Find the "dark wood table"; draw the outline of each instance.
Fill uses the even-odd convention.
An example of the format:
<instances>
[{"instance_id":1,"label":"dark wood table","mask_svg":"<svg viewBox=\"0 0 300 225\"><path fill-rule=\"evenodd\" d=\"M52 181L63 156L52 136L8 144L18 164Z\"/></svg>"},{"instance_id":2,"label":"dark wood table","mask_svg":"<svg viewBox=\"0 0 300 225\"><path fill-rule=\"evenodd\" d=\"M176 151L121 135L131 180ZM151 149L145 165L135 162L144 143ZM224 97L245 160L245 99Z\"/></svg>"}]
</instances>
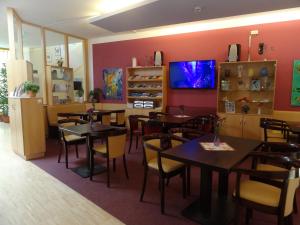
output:
<instances>
[{"instance_id":1,"label":"dark wood table","mask_svg":"<svg viewBox=\"0 0 300 225\"><path fill-rule=\"evenodd\" d=\"M87 120L89 115L89 113L87 112L68 112L64 113L57 113L57 116L62 117L73 117L77 116L83 118L81 119ZM94 110L92 114L98 117L102 117L100 116L105 115L113 113L118 113L125 112L125 110L124 109L121 109L117 110Z\"/></svg>"},{"instance_id":2,"label":"dark wood table","mask_svg":"<svg viewBox=\"0 0 300 225\"><path fill-rule=\"evenodd\" d=\"M185 209L182 212L184 216L201 224L206 225L225 225L229 224L233 221L235 208L232 199L228 194L228 176L232 168L245 159L248 154L260 146L261 142L253 140L248 140L234 137L220 136L221 142L225 142L232 147L235 151L208 151L203 149L199 142L212 142L214 135L207 135L205 136L188 142L184 144L168 150L161 153L163 157L164 157L180 161L190 165L196 166L201 168L200 187L200 198ZM212 193L212 177L213 171L217 171L219 174L218 193Z\"/></svg>"},{"instance_id":3,"label":"dark wood table","mask_svg":"<svg viewBox=\"0 0 300 225\"><path fill-rule=\"evenodd\" d=\"M82 137L86 137L87 146L86 157L86 164L82 166L70 169L74 172L81 176L81 177L85 178L89 177L90 173L90 160L89 162L91 149L93 146L93 134L97 134L101 133L105 134L106 131L110 131L114 129L119 129L119 128L111 126L103 125L99 123L92 123L94 124L86 123L88 124L84 124L75 126L70 126L61 128L62 130L72 134L77 135ZM95 165L94 170L94 174L102 173L107 169L101 165Z\"/></svg>"}]
</instances>

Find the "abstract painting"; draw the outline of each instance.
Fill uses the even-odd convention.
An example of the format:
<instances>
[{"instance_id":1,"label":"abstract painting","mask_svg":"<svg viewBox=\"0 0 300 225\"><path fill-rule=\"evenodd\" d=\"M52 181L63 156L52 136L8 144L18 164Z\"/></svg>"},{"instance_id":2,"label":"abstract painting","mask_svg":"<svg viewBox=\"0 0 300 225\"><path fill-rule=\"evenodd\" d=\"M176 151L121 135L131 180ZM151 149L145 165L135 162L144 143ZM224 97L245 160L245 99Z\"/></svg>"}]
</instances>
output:
<instances>
[{"instance_id":1,"label":"abstract painting","mask_svg":"<svg viewBox=\"0 0 300 225\"><path fill-rule=\"evenodd\" d=\"M103 70L104 90L104 95L105 99L111 99L118 100L122 100L123 84L122 80L123 72L121 68L107 68Z\"/></svg>"},{"instance_id":2,"label":"abstract painting","mask_svg":"<svg viewBox=\"0 0 300 225\"><path fill-rule=\"evenodd\" d=\"M300 60L296 60L294 61L293 72L292 88L291 99L291 105L294 106L300 106Z\"/></svg>"}]
</instances>

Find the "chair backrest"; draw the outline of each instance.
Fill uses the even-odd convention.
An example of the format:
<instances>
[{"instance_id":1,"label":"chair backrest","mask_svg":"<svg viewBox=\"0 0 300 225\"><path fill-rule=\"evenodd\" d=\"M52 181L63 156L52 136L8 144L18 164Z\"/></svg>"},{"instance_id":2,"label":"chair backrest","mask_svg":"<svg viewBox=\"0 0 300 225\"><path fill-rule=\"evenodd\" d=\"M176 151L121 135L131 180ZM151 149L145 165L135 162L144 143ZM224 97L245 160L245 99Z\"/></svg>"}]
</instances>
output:
<instances>
[{"instance_id":1,"label":"chair backrest","mask_svg":"<svg viewBox=\"0 0 300 225\"><path fill-rule=\"evenodd\" d=\"M110 125L111 121L111 114L103 114L101 118L101 123L104 125Z\"/></svg>"},{"instance_id":2,"label":"chair backrest","mask_svg":"<svg viewBox=\"0 0 300 225\"><path fill-rule=\"evenodd\" d=\"M82 124L84 124L88 123L87 121L78 119L70 118L66 119L64 119L58 120L58 121L60 136L64 141L66 141L65 138L66 135L69 135L69 133L65 131L64 132L61 128L65 127L74 126Z\"/></svg>"},{"instance_id":3,"label":"chair backrest","mask_svg":"<svg viewBox=\"0 0 300 225\"><path fill-rule=\"evenodd\" d=\"M288 141L289 141L289 132L288 127L286 122L282 120L267 118L261 118L260 121L260 127L263 128L264 132L264 141L267 142L268 142L270 137L269 135L269 131L277 131L282 134L282 137Z\"/></svg>"},{"instance_id":4,"label":"chair backrest","mask_svg":"<svg viewBox=\"0 0 300 225\"><path fill-rule=\"evenodd\" d=\"M116 115L116 120L117 126L125 126L125 111L121 111L123 112L117 112Z\"/></svg>"},{"instance_id":5,"label":"chair backrest","mask_svg":"<svg viewBox=\"0 0 300 225\"><path fill-rule=\"evenodd\" d=\"M156 158L160 158L160 152L168 149L172 147L176 147L176 146L185 142L186 140L179 137L177 137L173 135L161 133L158 133L149 135L143 137L143 145L144 159L147 164L151 159Z\"/></svg>"},{"instance_id":6,"label":"chair backrest","mask_svg":"<svg viewBox=\"0 0 300 225\"><path fill-rule=\"evenodd\" d=\"M118 129L111 131L107 133L107 139L106 143L107 147L108 155L109 158L116 158L124 155L125 154L126 140L127 129L125 128L123 129Z\"/></svg>"},{"instance_id":7,"label":"chair backrest","mask_svg":"<svg viewBox=\"0 0 300 225\"><path fill-rule=\"evenodd\" d=\"M128 117L129 123L129 127L131 131L138 130L139 126L139 120L137 119L142 118L149 118L148 116L142 115L129 115Z\"/></svg>"},{"instance_id":8,"label":"chair backrest","mask_svg":"<svg viewBox=\"0 0 300 225\"><path fill-rule=\"evenodd\" d=\"M142 123L142 134L145 135L149 135L155 133L160 133L162 129L162 126L160 122L156 120L150 119L146 121L144 121Z\"/></svg>"}]
</instances>

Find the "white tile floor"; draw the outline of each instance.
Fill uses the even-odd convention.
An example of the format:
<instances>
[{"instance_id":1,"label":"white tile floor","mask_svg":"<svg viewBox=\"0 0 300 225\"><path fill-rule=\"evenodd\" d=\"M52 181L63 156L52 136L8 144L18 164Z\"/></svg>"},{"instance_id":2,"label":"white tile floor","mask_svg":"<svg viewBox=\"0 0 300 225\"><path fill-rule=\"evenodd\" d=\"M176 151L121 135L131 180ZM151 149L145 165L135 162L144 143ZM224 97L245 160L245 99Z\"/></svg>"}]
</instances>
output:
<instances>
[{"instance_id":1,"label":"white tile floor","mask_svg":"<svg viewBox=\"0 0 300 225\"><path fill-rule=\"evenodd\" d=\"M42 170L30 162L26 161L14 154L10 148L9 125L0 122L0 225L90 225L124 224L64 184Z\"/></svg>"}]
</instances>

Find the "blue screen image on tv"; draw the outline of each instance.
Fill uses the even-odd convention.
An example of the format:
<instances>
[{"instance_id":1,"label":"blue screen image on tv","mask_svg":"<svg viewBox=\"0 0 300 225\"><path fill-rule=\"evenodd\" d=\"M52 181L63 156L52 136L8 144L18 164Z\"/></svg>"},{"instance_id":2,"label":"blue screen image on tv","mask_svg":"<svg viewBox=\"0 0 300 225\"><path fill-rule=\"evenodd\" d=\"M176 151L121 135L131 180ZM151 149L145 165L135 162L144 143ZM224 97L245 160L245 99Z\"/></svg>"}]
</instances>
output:
<instances>
[{"instance_id":1,"label":"blue screen image on tv","mask_svg":"<svg viewBox=\"0 0 300 225\"><path fill-rule=\"evenodd\" d=\"M171 88L181 88L202 89L211 89L215 88L215 70L216 60L196 60L193 61L170 62L169 66L170 72L170 84Z\"/></svg>"}]
</instances>

